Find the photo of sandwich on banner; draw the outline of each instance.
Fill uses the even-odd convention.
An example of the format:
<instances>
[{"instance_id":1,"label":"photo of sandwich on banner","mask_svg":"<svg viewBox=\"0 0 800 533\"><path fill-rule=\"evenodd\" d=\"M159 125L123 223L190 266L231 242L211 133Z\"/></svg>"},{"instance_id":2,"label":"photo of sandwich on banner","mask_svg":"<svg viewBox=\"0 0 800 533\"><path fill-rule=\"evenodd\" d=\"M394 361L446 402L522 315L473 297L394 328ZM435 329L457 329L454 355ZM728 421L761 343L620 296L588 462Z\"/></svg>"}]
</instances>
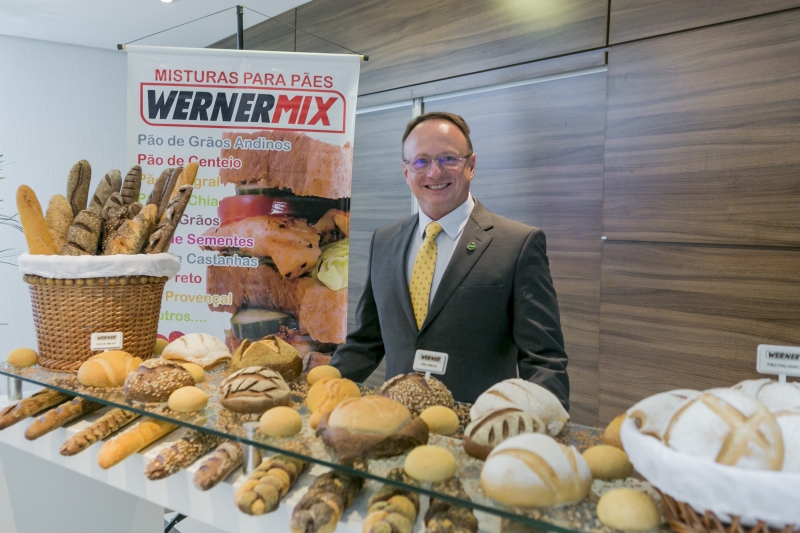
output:
<instances>
[{"instance_id":1,"label":"photo of sandwich on banner","mask_svg":"<svg viewBox=\"0 0 800 533\"><path fill-rule=\"evenodd\" d=\"M225 132L222 138L231 140L231 148L223 148L220 156L238 158L243 162L240 169L220 169L220 182L235 184L236 195L221 199L218 209L220 226L205 231L204 249L217 251L220 255L257 258L248 265L207 266L207 294L233 294L232 305L208 306L212 311L232 313L231 329L226 331L226 343L232 353L244 339L258 340L268 335L277 335L293 345L312 366L326 360L337 344L344 343L347 330L347 299L349 248L348 241L352 159L352 145L339 146L313 139L302 133L287 131L260 131L252 133Z\"/></svg>"}]
</instances>

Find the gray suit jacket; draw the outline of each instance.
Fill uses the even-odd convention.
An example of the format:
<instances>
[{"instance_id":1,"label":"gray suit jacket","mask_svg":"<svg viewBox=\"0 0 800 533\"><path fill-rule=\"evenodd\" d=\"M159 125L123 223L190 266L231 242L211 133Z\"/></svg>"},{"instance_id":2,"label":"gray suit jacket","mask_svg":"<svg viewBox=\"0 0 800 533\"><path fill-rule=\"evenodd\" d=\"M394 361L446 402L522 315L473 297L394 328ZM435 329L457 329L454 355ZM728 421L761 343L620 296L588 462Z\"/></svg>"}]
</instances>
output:
<instances>
[{"instance_id":1,"label":"gray suit jacket","mask_svg":"<svg viewBox=\"0 0 800 533\"><path fill-rule=\"evenodd\" d=\"M566 370L567 363L556 295L549 270L544 232L493 214L477 201L432 301L425 322L418 330L411 305L406 273L406 256L419 217L415 215L392 225L380 228L373 234L366 284L356 311L356 327L336 351L331 362L346 377L362 383L386 356L387 378L411 372L416 349L423 349L449 353L446 375L437 376L451 391L457 401L474 402L479 395L495 383L519 375L552 391L568 410L569 382ZM475 243L475 250L468 250L467 243Z\"/></svg>"}]
</instances>

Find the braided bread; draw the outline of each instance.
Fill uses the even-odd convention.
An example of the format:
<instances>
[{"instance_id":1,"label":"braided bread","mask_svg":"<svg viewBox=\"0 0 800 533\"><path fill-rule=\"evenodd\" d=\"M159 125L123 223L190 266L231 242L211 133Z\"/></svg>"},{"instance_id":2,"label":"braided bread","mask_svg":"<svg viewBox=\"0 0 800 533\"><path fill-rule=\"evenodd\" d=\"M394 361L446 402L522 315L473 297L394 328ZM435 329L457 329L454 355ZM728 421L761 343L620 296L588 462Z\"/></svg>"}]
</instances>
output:
<instances>
[{"instance_id":1,"label":"braided bread","mask_svg":"<svg viewBox=\"0 0 800 533\"><path fill-rule=\"evenodd\" d=\"M351 505L364 483L364 479L337 471L330 471L316 478L307 492L294 509L290 522L290 528L293 533L332 533L347 507Z\"/></svg>"},{"instance_id":2,"label":"braided bread","mask_svg":"<svg viewBox=\"0 0 800 533\"><path fill-rule=\"evenodd\" d=\"M420 505L419 494L389 484L385 485L369 499L367 515L363 525L362 533L411 533L417 518ZM390 471L386 479L396 480L411 485L416 485L415 481L404 473L402 469L397 468Z\"/></svg>"},{"instance_id":3,"label":"braided bread","mask_svg":"<svg viewBox=\"0 0 800 533\"><path fill-rule=\"evenodd\" d=\"M245 483L240 486L235 495L235 503L240 510L247 514L256 516L271 512L278 508L280 500L297 480L309 463L289 456L278 455L266 460L256 468ZM311 453L306 450L298 450L298 453Z\"/></svg>"}]
</instances>

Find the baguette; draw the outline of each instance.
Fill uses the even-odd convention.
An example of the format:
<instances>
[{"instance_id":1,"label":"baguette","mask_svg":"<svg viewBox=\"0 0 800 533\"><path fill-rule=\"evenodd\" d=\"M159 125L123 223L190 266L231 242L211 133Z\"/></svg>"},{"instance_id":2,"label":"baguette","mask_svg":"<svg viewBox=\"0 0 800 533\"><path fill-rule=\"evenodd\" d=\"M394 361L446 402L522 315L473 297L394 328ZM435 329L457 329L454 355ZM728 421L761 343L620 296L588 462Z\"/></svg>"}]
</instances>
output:
<instances>
[{"instance_id":1,"label":"baguette","mask_svg":"<svg viewBox=\"0 0 800 533\"><path fill-rule=\"evenodd\" d=\"M105 438L137 419L140 415L116 407L104 415L88 427L74 435L65 441L60 450L60 454L66 456L72 456L86 449L96 442Z\"/></svg>"},{"instance_id":2,"label":"baguette","mask_svg":"<svg viewBox=\"0 0 800 533\"><path fill-rule=\"evenodd\" d=\"M71 167L68 177L67 193L66 198L70 203L74 217L87 208L87 204L91 177L91 167L88 161L84 160L80 160Z\"/></svg>"},{"instance_id":3,"label":"baguette","mask_svg":"<svg viewBox=\"0 0 800 533\"><path fill-rule=\"evenodd\" d=\"M118 192L113 192L109 197L105 203L101 212L101 217L106 223L109 219L111 213L115 210L117 210L123 206L124 201L122 195Z\"/></svg>"},{"instance_id":4,"label":"baguette","mask_svg":"<svg viewBox=\"0 0 800 533\"><path fill-rule=\"evenodd\" d=\"M165 212L173 193L176 188L176 185L183 171L183 167L176 167L173 171L166 183L162 192L157 214L156 221L160 221Z\"/></svg>"},{"instance_id":5,"label":"baguette","mask_svg":"<svg viewBox=\"0 0 800 533\"><path fill-rule=\"evenodd\" d=\"M102 222L100 212L88 209L85 209L76 216L68 230L67 237L67 241L61 250L61 254L74 256L85 255L96 255L100 238L102 227Z\"/></svg>"},{"instance_id":6,"label":"baguette","mask_svg":"<svg viewBox=\"0 0 800 533\"><path fill-rule=\"evenodd\" d=\"M120 171L116 169L111 169L98 184L87 208L99 214L100 214L110 196L114 193L119 193L122 185L122 177Z\"/></svg>"},{"instance_id":7,"label":"baguette","mask_svg":"<svg viewBox=\"0 0 800 533\"><path fill-rule=\"evenodd\" d=\"M127 218L132 219L141 212L144 206L140 202L135 202L128 206L128 211Z\"/></svg>"},{"instance_id":8,"label":"baguette","mask_svg":"<svg viewBox=\"0 0 800 533\"><path fill-rule=\"evenodd\" d=\"M55 250L61 250L66 242L68 230L74 218L71 206L63 195L57 194L50 199L46 213L45 219Z\"/></svg>"},{"instance_id":9,"label":"baguette","mask_svg":"<svg viewBox=\"0 0 800 533\"><path fill-rule=\"evenodd\" d=\"M347 507L351 505L364 483L363 478L336 471L331 471L317 477L309 488L308 492L300 500L293 511L290 521L290 528L293 533L332 533Z\"/></svg>"},{"instance_id":10,"label":"baguette","mask_svg":"<svg viewBox=\"0 0 800 533\"><path fill-rule=\"evenodd\" d=\"M427 533L478 533L478 523L471 508L457 505L447 500L431 497L429 508L425 515L424 520ZM431 488L435 491L465 501L471 500L464 490L459 478L453 477L446 481L433 484Z\"/></svg>"},{"instance_id":11,"label":"baguette","mask_svg":"<svg viewBox=\"0 0 800 533\"><path fill-rule=\"evenodd\" d=\"M226 441L221 444L205 459L196 472L194 478L194 484L198 489L203 491L211 489L233 472L243 461L243 454L241 446L237 443L233 441Z\"/></svg>"},{"instance_id":12,"label":"baguette","mask_svg":"<svg viewBox=\"0 0 800 533\"><path fill-rule=\"evenodd\" d=\"M160 453L146 465L145 476L151 480L157 480L165 478L189 466L206 453L223 441L222 437L193 430L180 440L160 451Z\"/></svg>"},{"instance_id":13,"label":"baguette","mask_svg":"<svg viewBox=\"0 0 800 533\"><path fill-rule=\"evenodd\" d=\"M243 512L250 515L257 516L274 511L278 508L281 498L286 494L309 464L305 461L292 457L281 455L276 455L264 461L253 471L248 480L239 487L235 494L234 501L238 508ZM311 453L307 450L297 449L298 453Z\"/></svg>"},{"instance_id":14,"label":"baguette","mask_svg":"<svg viewBox=\"0 0 800 533\"><path fill-rule=\"evenodd\" d=\"M420 506L419 494L393 485L386 484L369 498L367 512L361 533L381 533L385 532L402 533L411 533L417 518ZM403 482L407 485L418 485L414 480L404 473L403 469L397 468L389 471L387 479Z\"/></svg>"},{"instance_id":15,"label":"baguette","mask_svg":"<svg viewBox=\"0 0 800 533\"><path fill-rule=\"evenodd\" d=\"M193 187L196 176L200 165L196 162L191 162L186 166L178 177L176 184L169 198L169 202L167 205L167 209L172 201L179 193L182 187L188 185Z\"/></svg>"},{"instance_id":16,"label":"baguette","mask_svg":"<svg viewBox=\"0 0 800 533\"><path fill-rule=\"evenodd\" d=\"M81 398L74 398L48 411L34 420L24 433L27 440L34 440L80 417L98 410L103 405Z\"/></svg>"},{"instance_id":17,"label":"baguette","mask_svg":"<svg viewBox=\"0 0 800 533\"><path fill-rule=\"evenodd\" d=\"M164 189L174 170L174 168L168 168L164 170L156 181L145 205L154 205L159 206L164 193Z\"/></svg>"},{"instance_id":18,"label":"baguette","mask_svg":"<svg viewBox=\"0 0 800 533\"><path fill-rule=\"evenodd\" d=\"M149 238L149 242L145 248L144 252L148 254L163 253L167 252L170 246L171 240L185 210L193 191L193 187L189 185L183 185L176 196L170 201L163 217Z\"/></svg>"},{"instance_id":19,"label":"baguette","mask_svg":"<svg viewBox=\"0 0 800 533\"><path fill-rule=\"evenodd\" d=\"M30 255L57 255L57 251L52 239L39 202L35 194L31 188L26 185L22 185L17 189L16 199L17 207L24 235L26 239Z\"/></svg>"},{"instance_id":20,"label":"baguette","mask_svg":"<svg viewBox=\"0 0 800 533\"><path fill-rule=\"evenodd\" d=\"M45 410L69 400L72 396L50 389L44 389L37 392L31 396L16 403L6 407L0 411L0 430L4 429L26 418L37 414Z\"/></svg>"},{"instance_id":21,"label":"baguette","mask_svg":"<svg viewBox=\"0 0 800 533\"><path fill-rule=\"evenodd\" d=\"M124 179L121 190L123 205L128 206L139 201L139 196L141 188L142 176L142 170L139 165L135 165L129 170Z\"/></svg>"},{"instance_id":22,"label":"baguette","mask_svg":"<svg viewBox=\"0 0 800 533\"><path fill-rule=\"evenodd\" d=\"M104 443L98 454L98 463L101 468L106 469L110 468L164 436L178 427L174 424L159 420L149 418L142 421L134 427L126 430L111 440Z\"/></svg>"},{"instance_id":23,"label":"baguette","mask_svg":"<svg viewBox=\"0 0 800 533\"><path fill-rule=\"evenodd\" d=\"M117 231L114 237L111 239L109 255L124 254L131 255L138 254L152 231L156 218L157 208L153 203L144 208L133 220L128 220L124 221Z\"/></svg>"}]
</instances>

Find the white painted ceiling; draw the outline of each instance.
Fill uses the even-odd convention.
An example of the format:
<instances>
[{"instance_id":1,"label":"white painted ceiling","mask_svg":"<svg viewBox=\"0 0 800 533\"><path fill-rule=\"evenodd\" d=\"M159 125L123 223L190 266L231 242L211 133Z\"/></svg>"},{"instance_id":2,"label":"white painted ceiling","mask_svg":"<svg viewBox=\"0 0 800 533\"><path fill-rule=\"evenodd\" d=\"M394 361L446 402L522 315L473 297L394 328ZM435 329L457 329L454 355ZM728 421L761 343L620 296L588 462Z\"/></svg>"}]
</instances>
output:
<instances>
[{"instance_id":1,"label":"white painted ceiling","mask_svg":"<svg viewBox=\"0 0 800 533\"><path fill-rule=\"evenodd\" d=\"M233 8L226 11L140 41L136 44L193 47L204 47L236 32L236 0L174 0L170 3L153 0L0 0L0 34L4 35L115 50L118 43L125 43L227 8ZM273 17L309 0L238 0L243 6ZM244 13L245 29L267 19L245 8Z\"/></svg>"}]
</instances>

